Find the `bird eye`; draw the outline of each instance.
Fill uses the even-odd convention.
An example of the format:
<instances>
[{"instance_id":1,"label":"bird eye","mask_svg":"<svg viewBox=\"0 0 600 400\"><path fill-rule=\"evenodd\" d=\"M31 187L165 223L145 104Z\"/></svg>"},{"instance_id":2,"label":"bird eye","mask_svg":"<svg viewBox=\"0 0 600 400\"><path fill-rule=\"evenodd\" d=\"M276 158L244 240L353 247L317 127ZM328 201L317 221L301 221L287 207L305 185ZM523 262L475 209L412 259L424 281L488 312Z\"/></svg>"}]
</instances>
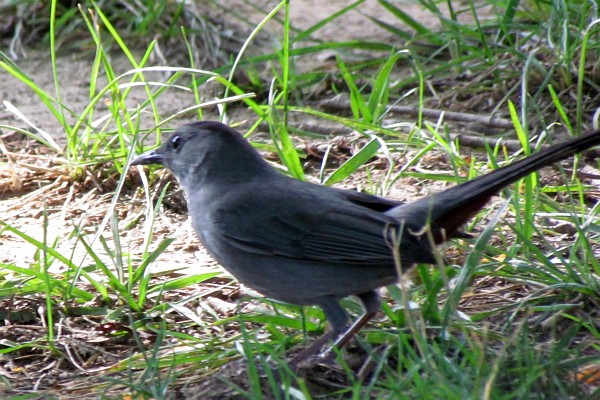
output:
<instances>
[{"instance_id":1,"label":"bird eye","mask_svg":"<svg viewBox=\"0 0 600 400\"><path fill-rule=\"evenodd\" d=\"M170 140L171 147L175 150L179 150L183 143L183 141L181 137L177 135L174 135Z\"/></svg>"}]
</instances>

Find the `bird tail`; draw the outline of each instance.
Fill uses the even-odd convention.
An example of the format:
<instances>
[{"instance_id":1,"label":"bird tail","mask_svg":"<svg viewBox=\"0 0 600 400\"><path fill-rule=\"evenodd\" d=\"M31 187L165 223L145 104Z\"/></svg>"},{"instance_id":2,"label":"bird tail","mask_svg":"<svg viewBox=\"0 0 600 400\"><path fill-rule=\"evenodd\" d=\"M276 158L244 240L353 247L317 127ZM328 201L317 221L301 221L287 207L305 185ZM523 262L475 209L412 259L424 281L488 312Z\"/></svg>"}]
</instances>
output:
<instances>
[{"instance_id":1,"label":"bird tail","mask_svg":"<svg viewBox=\"0 0 600 400\"><path fill-rule=\"evenodd\" d=\"M400 205L386 212L386 214L405 222L412 229L419 231L428 225L431 229L435 243L439 244L460 234L460 230L465 223L479 212L495 194L508 185L547 165L560 161L596 145L600 145L600 130L588 131L581 136L546 148L537 153L469 181L411 203Z\"/></svg>"}]
</instances>

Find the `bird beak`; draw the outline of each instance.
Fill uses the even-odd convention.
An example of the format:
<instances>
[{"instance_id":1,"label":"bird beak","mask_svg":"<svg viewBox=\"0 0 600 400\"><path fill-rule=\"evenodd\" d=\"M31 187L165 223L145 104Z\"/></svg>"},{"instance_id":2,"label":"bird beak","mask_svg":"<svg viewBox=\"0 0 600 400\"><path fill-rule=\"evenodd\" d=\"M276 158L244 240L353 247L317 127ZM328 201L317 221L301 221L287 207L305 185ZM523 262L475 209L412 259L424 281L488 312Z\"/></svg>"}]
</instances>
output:
<instances>
[{"instance_id":1,"label":"bird beak","mask_svg":"<svg viewBox=\"0 0 600 400\"><path fill-rule=\"evenodd\" d=\"M159 153L155 150L150 151L140 155L131 162L131 166L138 165L161 164L163 164L164 158L164 154Z\"/></svg>"}]
</instances>

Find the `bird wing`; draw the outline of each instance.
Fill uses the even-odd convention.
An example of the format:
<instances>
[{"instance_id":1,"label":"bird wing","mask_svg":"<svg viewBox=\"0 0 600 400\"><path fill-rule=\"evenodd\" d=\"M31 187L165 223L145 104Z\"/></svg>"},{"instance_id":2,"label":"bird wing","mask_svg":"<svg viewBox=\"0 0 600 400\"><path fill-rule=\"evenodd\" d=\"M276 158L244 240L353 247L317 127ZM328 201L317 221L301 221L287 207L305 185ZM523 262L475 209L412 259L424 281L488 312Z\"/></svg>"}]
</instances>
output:
<instances>
[{"instance_id":1,"label":"bird wing","mask_svg":"<svg viewBox=\"0 0 600 400\"><path fill-rule=\"evenodd\" d=\"M318 262L328 262L369 265L394 265L392 246L388 238L390 228L398 229L397 221L381 213L353 203L338 191L327 191L319 190L319 194L311 192L312 187L303 185L301 190L282 190L245 196L240 192L222 199L219 206L214 208L211 218L229 244L245 252ZM407 257L413 253L403 249L411 245L411 240L406 240L401 246Z\"/></svg>"},{"instance_id":2,"label":"bird wing","mask_svg":"<svg viewBox=\"0 0 600 400\"><path fill-rule=\"evenodd\" d=\"M373 195L367 193L337 188L332 188L330 189L353 203L375 211L384 212L401 205L404 204L403 202Z\"/></svg>"}]
</instances>

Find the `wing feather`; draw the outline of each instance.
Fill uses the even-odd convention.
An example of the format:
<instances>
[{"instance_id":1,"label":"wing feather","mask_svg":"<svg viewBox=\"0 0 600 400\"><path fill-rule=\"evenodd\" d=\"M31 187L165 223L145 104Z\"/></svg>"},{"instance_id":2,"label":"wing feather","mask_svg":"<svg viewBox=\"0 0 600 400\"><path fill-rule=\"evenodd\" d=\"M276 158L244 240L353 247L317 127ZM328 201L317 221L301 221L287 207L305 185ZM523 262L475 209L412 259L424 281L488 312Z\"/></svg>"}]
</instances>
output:
<instances>
[{"instance_id":1,"label":"wing feather","mask_svg":"<svg viewBox=\"0 0 600 400\"><path fill-rule=\"evenodd\" d=\"M252 196L233 196L229 199L221 199L219 207L214 207L211 217L212 221L228 242L239 249L250 253L274 255L284 257L320 261L333 261L357 264L386 263L393 261L392 252L384 238L386 227L395 224L395 220L381 213L350 202L340 190L333 190L328 192L329 196L324 196L322 191L318 197L308 192L297 192L302 194L291 197L282 198L283 190L276 193L263 193ZM270 210L263 209L265 204L270 205ZM271 200L278 195L280 201ZM242 204L241 198L246 199Z\"/></svg>"},{"instance_id":2,"label":"wing feather","mask_svg":"<svg viewBox=\"0 0 600 400\"><path fill-rule=\"evenodd\" d=\"M310 192L311 187L305 187L305 191L294 190L295 196L282 197L285 191L263 193L252 196L233 196L231 201L224 200L221 207L213 208L213 221L229 244L244 252L319 263L330 262L338 264L373 266L394 266L394 260L389 233L391 228L400 231L398 220L362 204L365 200L377 203L378 198L374 196L360 196L356 198L359 202L353 202L345 192L340 190L322 191L316 196ZM407 233L401 242L401 256L403 266L408 266L419 260L423 260L423 243L416 243L419 239ZM271 205L271 210L260 209L266 204ZM392 202L381 204L382 208L391 206ZM272 201L274 196L278 196L279 201ZM240 202L239 198L245 198L245 203Z\"/></svg>"}]
</instances>

